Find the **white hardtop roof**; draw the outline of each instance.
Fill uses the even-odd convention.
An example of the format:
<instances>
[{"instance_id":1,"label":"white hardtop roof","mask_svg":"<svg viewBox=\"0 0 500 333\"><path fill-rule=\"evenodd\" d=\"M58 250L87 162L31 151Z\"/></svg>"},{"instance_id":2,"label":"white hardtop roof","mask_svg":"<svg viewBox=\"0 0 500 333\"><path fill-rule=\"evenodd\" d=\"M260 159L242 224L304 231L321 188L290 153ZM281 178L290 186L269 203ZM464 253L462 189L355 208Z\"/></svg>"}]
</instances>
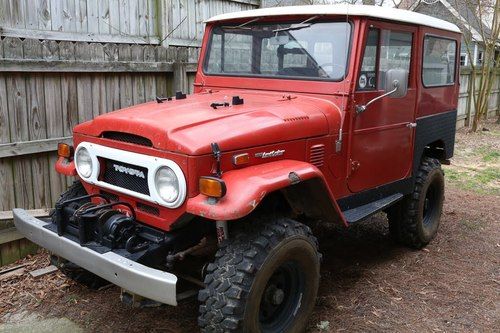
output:
<instances>
[{"instance_id":1,"label":"white hardtop roof","mask_svg":"<svg viewBox=\"0 0 500 333\"><path fill-rule=\"evenodd\" d=\"M377 6L357 5L343 5L319 5L297 6L266 8L244 11L222 14L210 18L205 22L211 22L224 21L236 19L263 17L301 15L339 15L362 16L414 24L427 26L439 29L460 33L459 29L455 24L436 18L427 15L405 10Z\"/></svg>"}]
</instances>

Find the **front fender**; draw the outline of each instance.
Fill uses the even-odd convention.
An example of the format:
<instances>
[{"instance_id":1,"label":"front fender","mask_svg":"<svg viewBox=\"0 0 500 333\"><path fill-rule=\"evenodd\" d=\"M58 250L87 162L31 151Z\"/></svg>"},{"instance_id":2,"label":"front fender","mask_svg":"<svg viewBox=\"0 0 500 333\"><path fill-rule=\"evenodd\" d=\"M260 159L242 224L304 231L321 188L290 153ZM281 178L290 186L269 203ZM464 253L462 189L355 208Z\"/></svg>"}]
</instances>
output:
<instances>
[{"instance_id":1,"label":"front fender","mask_svg":"<svg viewBox=\"0 0 500 333\"><path fill-rule=\"evenodd\" d=\"M229 171L223 174L222 179L226 182L227 194L222 198L216 202L211 201L206 195L201 194L187 200L187 212L199 216L215 220L233 220L241 218L247 215L253 211L267 194L310 179L319 178L325 184L324 176L318 168L306 162L291 160L281 160L272 162ZM325 186L329 196L329 199L334 207L340 219L345 223L343 215L333 195L327 186Z\"/></svg>"}]
</instances>

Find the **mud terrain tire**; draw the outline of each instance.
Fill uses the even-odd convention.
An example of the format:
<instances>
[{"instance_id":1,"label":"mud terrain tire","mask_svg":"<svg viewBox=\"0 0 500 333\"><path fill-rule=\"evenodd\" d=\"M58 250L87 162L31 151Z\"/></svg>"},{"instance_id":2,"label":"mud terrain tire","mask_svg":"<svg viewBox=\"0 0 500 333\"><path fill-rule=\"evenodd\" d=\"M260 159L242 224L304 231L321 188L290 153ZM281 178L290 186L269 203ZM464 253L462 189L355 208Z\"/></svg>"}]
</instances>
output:
<instances>
[{"instance_id":1,"label":"mud terrain tire","mask_svg":"<svg viewBox=\"0 0 500 333\"><path fill-rule=\"evenodd\" d=\"M111 283L94 274L61 257L50 254L50 260L51 264L59 268L60 271L70 279L88 287L88 288L96 290ZM80 181L75 181L68 189L60 195L58 202L62 202L70 199L87 195L87 193L82 185ZM51 218L52 216L54 211L51 211Z\"/></svg>"},{"instance_id":2,"label":"mud terrain tire","mask_svg":"<svg viewBox=\"0 0 500 333\"><path fill-rule=\"evenodd\" d=\"M444 175L439 161L428 157L424 157L418 170L415 180L415 186L413 192L404 197L399 203L389 209L387 213L390 233L394 240L400 243L413 248L419 249L427 245L436 235L439 225L444 199Z\"/></svg>"},{"instance_id":3,"label":"mud terrain tire","mask_svg":"<svg viewBox=\"0 0 500 333\"><path fill-rule=\"evenodd\" d=\"M199 291L200 311L198 322L203 332L303 332L315 304L320 275L319 271L321 256L318 252L317 242L309 227L288 218L276 218L245 223L238 231L230 231L230 239L218 250L214 263L209 264L205 281L206 288Z\"/></svg>"}]
</instances>

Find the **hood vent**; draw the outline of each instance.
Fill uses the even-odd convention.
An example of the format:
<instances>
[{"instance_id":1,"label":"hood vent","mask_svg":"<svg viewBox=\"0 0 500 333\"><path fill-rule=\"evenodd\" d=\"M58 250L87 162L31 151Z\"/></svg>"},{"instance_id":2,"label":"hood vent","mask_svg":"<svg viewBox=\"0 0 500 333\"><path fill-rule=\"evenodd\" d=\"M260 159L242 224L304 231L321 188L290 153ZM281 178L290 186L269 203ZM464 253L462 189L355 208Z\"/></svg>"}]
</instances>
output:
<instances>
[{"instance_id":1,"label":"hood vent","mask_svg":"<svg viewBox=\"0 0 500 333\"><path fill-rule=\"evenodd\" d=\"M147 138L140 136L128 133L109 131L107 131L102 134L102 138L129 143L144 146L151 147L153 146L152 141Z\"/></svg>"},{"instance_id":2,"label":"hood vent","mask_svg":"<svg viewBox=\"0 0 500 333\"><path fill-rule=\"evenodd\" d=\"M319 168L323 166L324 164L325 147L324 144L317 144L319 145L314 145L310 148L310 152L309 159L310 163L314 165Z\"/></svg>"},{"instance_id":3,"label":"hood vent","mask_svg":"<svg viewBox=\"0 0 500 333\"><path fill-rule=\"evenodd\" d=\"M297 121L302 121L309 120L309 116L305 115L307 116L288 117L282 119L286 122Z\"/></svg>"}]
</instances>

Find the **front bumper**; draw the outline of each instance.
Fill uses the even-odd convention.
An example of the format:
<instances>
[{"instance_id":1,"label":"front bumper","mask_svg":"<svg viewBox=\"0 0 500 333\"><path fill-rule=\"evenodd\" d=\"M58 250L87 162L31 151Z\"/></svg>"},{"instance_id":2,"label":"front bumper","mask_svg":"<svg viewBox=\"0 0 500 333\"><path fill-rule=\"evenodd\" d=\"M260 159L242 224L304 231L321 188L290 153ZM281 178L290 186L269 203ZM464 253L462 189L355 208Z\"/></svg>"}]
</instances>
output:
<instances>
[{"instance_id":1,"label":"front bumper","mask_svg":"<svg viewBox=\"0 0 500 333\"><path fill-rule=\"evenodd\" d=\"M148 267L123 257L113 252L109 252L101 254L66 238L60 236L44 227L48 223L32 216L22 209L14 209L13 213L15 225L18 231L31 241L91 272L131 292L159 302L171 305L177 305L176 290L177 277L173 274Z\"/></svg>"}]
</instances>

